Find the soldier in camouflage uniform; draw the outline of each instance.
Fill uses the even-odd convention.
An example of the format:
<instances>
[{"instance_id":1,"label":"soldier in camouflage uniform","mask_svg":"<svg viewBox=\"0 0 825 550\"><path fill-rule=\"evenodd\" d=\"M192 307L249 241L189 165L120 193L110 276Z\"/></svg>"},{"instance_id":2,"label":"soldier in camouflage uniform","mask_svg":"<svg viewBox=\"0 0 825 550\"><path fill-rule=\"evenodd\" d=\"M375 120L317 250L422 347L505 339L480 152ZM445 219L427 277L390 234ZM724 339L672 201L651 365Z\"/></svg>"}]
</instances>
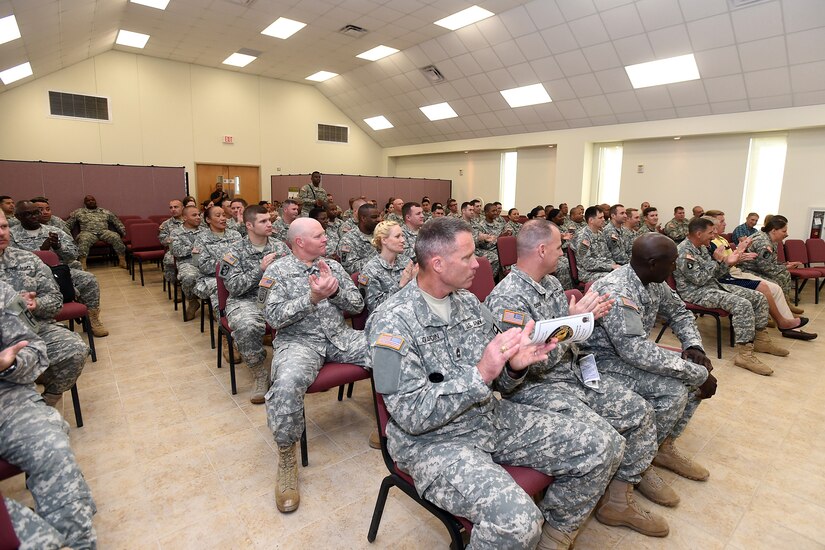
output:
<instances>
[{"instance_id":1,"label":"soldier in camouflage uniform","mask_svg":"<svg viewBox=\"0 0 825 550\"><path fill-rule=\"evenodd\" d=\"M510 234L513 236L517 236L522 226L522 225L519 221L520 215L518 209L513 208L508 211L508 219L505 225L505 230L509 230Z\"/></svg>"},{"instance_id":2,"label":"soldier in camouflage uniform","mask_svg":"<svg viewBox=\"0 0 825 550\"><path fill-rule=\"evenodd\" d=\"M65 391L70 390L81 373L85 360L89 353L89 349L78 334L54 322L54 317L63 306L63 297L48 267L33 253L9 247L10 238L8 225L4 215L0 214L0 279L13 287L24 298L33 318L36 322L34 326L35 331L46 343L50 365L40 378L44 386L43 398L48 404L55 405Z\"/></svg>"},{"instance_id":3,"label":"soldier in camouflage uniform","mask_svg":"<svg viewBox=\"0 0 825 550\"><path fill-rule=\"evenodd\" d=\"M169 202L170 218L162 222L159 227L159 240L161 244L165 246L167 250L163 258L164 279L169 282L173 281L175 274L174 257L171 251L172 234L183 225L182 210L183 212L183 205L182 201L176 199Z\"/></svg>"},{"instance_id":4,"label":"soldier in camouflage uniform","mask_svg":"<svg viewBox=\"0 0 825 550\"><path fill-rule=\"evenodd\" d=\"M15 203L12 197L3 195L4 196L0 196L0 209L5 215L7 219L8 223L10 227L14 227L20 225L20 221L15 215Z\"/></svg>"},{"instance_id":5,"label":"soldier in camouflage uniform","mask_svg":"<svg viewBox=\"0 0 825 550\"><path fill-rule=\"evenodd\" d=\"M325 208L328 202L328 195L325 189L320 185L322 177L320 173L316 171L311 174L311 182L303 186L299 192L299 198L302 202L301 212L301 216L307 217L310 210L315 207L320 207Z\"/></svg>"},{"instance_id":6,"label":"soldier in camouflage uniform","mask_svg":"<svg viewBox=\"0 0 825 550\"><path fill-rule=\"evenodd\" d=\"M658 233L661 228L658 221L658 210L654 207L647 206L642 212L642 222L636 236L647 233Z\"/></svg>"},{"instance_id":7,"label":"soldier in camouflage uniform","mask_svg":"<svg viewBox=\"0 0 825 550\"><path fill-rule=\"evenodd\" d=\"M384 221L394 221L400 225L404 224L403 210L404 200L400 198L396 198L392 200L389 213L385 216Z\"/></svg>"},{"instance_id":8,"label":"soldier in camouflage uniform","mask_svg":"<svg viewBox=\"0 0 825 550\"><path fill-rule=\"evenodd\" d=\"M630 251L627 247L628 237L624 225L627 218L626 210L624 206L620 204L615 204L610 209L610 222L606 223L602 232L602 236L607 246L614 263L619 265L623 265L629 263Z\"/></svg>"},{"instance_id":9,"label":"soldier in camouflage uniform","mask_svg":"<svg viewBox=\"0 0 825 550\"><path fill-rule=\"evenodd\" d=\"M279 449L279 464L275 503L282 513L297 510L300 500L298 488L295 446L305 427L303 415L304 395L325 362L339 362L366 365L367 347L363 331L355 331L346 324L343 313L360 314L364 305L361 295L350 277L337 261L321 259L326 247L326 233L316 220L301 217L290 226L289 237L293 254L274 261L265 272L260 284L268 290L264 314L267 321L277 332L273 339L272 384L265 397L268 423Z\"/></svg>"},{"instance_id":10,"label":"soldier in camouflage uniform","mask_svg":"<svg viewBox=\"0 0 825 550\"><path fill-rule=\"evenodd\" d=\"M575 236L578 232L588 225L584 219L584 209L579 207L575 207L570 210L569 214L565 220L563 228L565 232L570 233Z\"/></svg>"},{"instance_id":11,"label":"soldier in camouflage uniform","mask_svg":"<svg viewBox=\"0 0 825 550\"><path fill-rule=\"evenodd\" d=\"M124 225L112 212L98 207L94 196L88 195L84 199L85 207L72 212L67 222L70 231L74 225L78 225L80 231L77 236L79 259L85 271L86 267L86 258L92 245L99 240L106 242L112 246L119 258L119 266L124 269L128 267L125 260L125 245L121 238L126 232ZM115 227L117 234L109 229L109 224Z\"/></svg>"},{"instance_id":12,"label":"soldier in camouflage uniform","mask_svg":"<svg viewBox=\"0 0 825 550\"><path fill-rule=\"evenodd\" d=\"M53 215L47 198L40 196L32 199L31 201L40 209L41 215L41 223L55 227L71 235L71 231L65 221L58 217Z\"/></svg>"},{"instance_id":13,"label":"soldier in camouflage uniform","mask_svg":"<svg viewBox=\"0 0 825 550\"><path fill-rule=\"evenodd\" d=\"M25 548L48 549L67 546L76 549L96 548L96 537L92 523L95 507L89 488L80 471L70 446L67 424L55 408L43 406L33 383L48 367L47 345L35 332L38 321L31 313L24 298L6 282L0 281L0 394L0 458L16 466L27 474L26 484L35 501L36 512L9 499L5 499L15 533ZM0 229L1 239L7 229Z\"/></svg>"},{"instance_id":14,"label":"soldier in camouflage uniform","mask_svg":"<svg viewBox=\"0 0 825 550\"><path fill-rule=\"evenodd\" d=\"M446 217L451 217L461 219L462 216L460 206L456 200L452 198L449 198L446 204L446 209L445 213Z\"/></svg>"},{"instance_id":15,"label":"soldier in camouflage uniform","mask_svg":"<svg viewBox=\"0 0 825 550\"><path fill-rule=\"evenodd\" d=\"M674 208L674 218L665 224L664 229L664 234L673 240L678 244L687 238L689 227L689 220L686 219L684 207L678 206Z\"/></svg>"},{"instance_id":16,"label":"soldier in camouflage uniform","mask_svg":"<svg viewBox=\"0 0 825 550\"><path fill-rule=\"evenodd\" d=\"M772 281L780 286L787 297L791 296L793 289L792 280L787 266L778 260L778 246L782 246L783 241L787 236L787 219L778 215L772 217L761 231L755 233L747 250L756 256L751 259L743 262L739 265L744 271L749 272ZM792 313L803 313L800 308L791 308ZM794 299L789 299L787 303L792 304ZM801 264L794 267L802 267Z\"/></svg>"},{"instance_id":17,"label":"soldier in camouflage uniform","mask_svg":"<svg viewBox=\"0 0 825 550\"><path fill-rule=\"evenodd\" d=\"M409 202L404 204L402 211L404 222L401 226L404 242L404 249L403 254L408 257L414 262L416 258L414 248L418 232L424 221L423 212L421 206L415 202Z\"/></svg>"},{"instance_id":18,"label":"soldier in camouflage uniform","mask_svg":"<svg viewBox=\"0 0 825 550\"><path fill-rule=\"evenodd\" d=\"M70 267L71 280L74 286L78 301L86 305L93 335L97 337L106 337L109 333L100 321L100 288L96 277L91 273L77 269L81 265L76 261L78 252L76 245L69 235L51 226L45 226L40 223L40 210L30 201L20 201L16 208L21 221L20 225L13 227L10 232L11 246L27 251L44 250L52 250L58 257L62 263Z\"/></svg>"},{"instance_id":19,"label":"soldier in camouflage uniform","mask_svg":"<svg viewBox=\"0 0 825 550\"><path fill-rule=\"evenodd\" d=\"M587 207L585 215L588 225L578 233L575 251L578 279L582 282L592 282L608 274L619 266L614 261L604 237L602 230L604 223L603 214L596 206Z\"/></svg>"},{"instance_id":20,"label":"soldier in camouflage uniform","mask_svg":"<svg viewBox=\"0 0 825 550\"><path fill-rule=\"evenodd\" d=\"M242 357L252 372L256 384L249 400L254 404L263 404L265 394L269 387L269 371L264 364L266 353L263 346L263 340L266 330L266 324L263 313L264 302L259 300L259 290L264 271L274 260L291 254L287 245L271 236L272 228L268 213L264 207L254 204L245 210L244 217L248 235L222 257L220 275L229 294L224 313L233 332L233 339Z\"/></svg>"},{"instance_id":21,"label":"soldier in camouflage uniform","mask_svg":"<svg viewBox=\"0 0 825 550\"><path fill-rule=\"evenodd\" d=\"M171 234L172 241L170 250L175 260L178 281L181 287L183 295L187 301L185 319L190 320L194 319L197 311L200 307L200 301L194 294L194 290L199 274L193 258L193 251L194 243L201 231L201 214L196 206L186 206L183 211L183 225Z\"/></svg>"},{"instance_id":22,"label":"soldier in camouflage uniform","mask_svg":"<svg viewBox=\"0 0 825 550\"><path fill-rule=\"evenodd\" d=\"M285 243L287 242L287 233L291 223L300 216L300 208L297 202L292 199L286 199L283 204L283 216L273 222L273 236Z\"/></svg>"},{"instance_id":23,"label":"soldier in camouflage uniform","mask_svg":"<svg viewBox=\"0 0 825 550\"><path fill-rule=\"evenodd\" d=\"M626 239L625 244L625 248L629 259L632 253L632 246L633 242L638 235L638 233L641 221L639 210L634 208L627 208L626 211L627 218L624 226Z\"/></svg>"},{"instance_id":24,"label":"soldier in camouflage uniform","mask_svg":"<svg viewBox=\"0 0 825 550\"><path fill-rule=\"evenodd\" d=\"M560 341L546 361L531 365L523 383L511 394L505 392L504 397L513 401L560 413L572 418L586 421L605 431L615 430L625 438L625 450L622 462L604 498L596 508L596 518L608 525L623 525L649 536L667 536L669 529L665 519L641 507L633 497L634 485L639 484L640 491L653 501L673 506L678 503L678 496L667 486L650 465L657 448L653 409L645 400L608 375L603 375L597 384L585 382L585 370L579 365L588 361L579 351L578 345ZM485 301L502 331L515 327L522 327L531 320L537 321L591 312L597 320L611 308L612 303L608 296L601 296L591 291L577 304L574 297L569 304L563 290L557 280L550 276L561 253L560 233L555 225L543 220L531 220L526 223L518 238L519 260L508 275L493 290Z\"/></svg>"},{"instance_id":25,"label":"soldier in camouflage uniform","mask_svg":"<svg viewBox=\"0 0 825 550\"><path fill-rule=\"evenodd\" d=\"M709 476L708 470L684 456L673 443L683 431L702 399L711 397L716 391L716 380L710 373L712 366L704 351L694 318L682 301L664 282L671 273L677 254L675 244L665 236L657 234L639 236L634 244L631 261L595 283L590 289L603 295L608 293L617 303L596 325L593 333L583 346L586 352L594 354L599 368L650 402L654 410L659 451L652 464L669 469L689 479L704 480ZM657 346L649 337L658 314L664 317L682 344L682 356Z\"/></svg>"},{"instance_id":26,"label":"soldier in camouflage uniform","mask_svg":"<svg viewBox=\"0 0 825 550\"><path fill-rule=\"evenodd\" d=\"M217 294L217 282L215 276L218 263L227 251L236 247L232 245L242 238L237 231L226 229L226 215L221 207L213 206L207 210L206 219L208 230L201 231L193 243L192 254L193 262L199 272L197 282L194 288L194 294L200 298L210 300L213 311L218 311Z\"/></svg>"},{"instance_id":27,"label":"soldier in camouflage uniform","mask_svg":"<svg viewBox=\"0 0 825 550\"><path fill-rule=\"evenodd\" d=\"M329 209L318 207L314 207L309 212L308 217L317 220L325 231L327 238L327 248L324 257L335 259L337 262L338 258L337 254L339 239L337 229L332 226L329 221Z\"/></svg>"},{"instance_id":28,"label":"soldier in camouflage uniform","mask_svg":"<svg viewBox=\"0 0 825 550\"><path fill-rule=\"evenodd\" d=\"M243 217L244 210L248 206L247 201L240 197L232 198L230 205L231 217L236 223L231 228L235 230L244 238L247 234L246 226Z\"/></svg>"},{"instance_id":29,"label":"soldier in camouflage uniform","mask_svg":"<svg viewBox=\"0 0 825 550\"><path fill-rule=\"evenodd\" d=\"M343 267L348 273L353 274L360 271L369 259L377 253L371 243L374 230L379 221L379 213L377 208L370 203L364 203L357 209L358 223L357 229L352 230L342 236L338 248L338 256Z\"/></svg>"},{"instance_id":30,"label":"soldier in camouflage uniform","mask_svg":"<svg viewBox=\"0 0 825 550\"><path fill-rule=\"evenodd\" d=\"M718 279L729 274L729 267L738 263L745 254L746 243L741 243L733 252L726 256L724 250L717 248L711 257L708 246L715 233L714 220L707 218L694 218L690 223L689 235L678 247L679 254L674 275L678 292L684 300L709 308L719 308L729 312L734 330L737 354L733 362L737 366L765 376L772 374L772 370L753 355L755 351L785 357L789 352L773 343L766 329L769 315L768 302L761 293L737 285L720 283Z\"/></svg>"},{"instance_id":31,"label":"soldier in camouflage uniform","mask_svg":"<svg viewBox=\"0 0 825 550\"><path fill-rule=\"evenodd\" d=\"M403 254L406 244L404 236L400 227L396 222L383 221L375 228L372 245L379 252L367 262L359 273L358 282L359 288L364 289L367 311L372 312L391 295L398 291L417 275L417 267L408 256Z\"/></svg>"},{"instance_id":32,"label":"soldier in camouflage uniform","mask_svg":"<svg viewBox=\"0 0 825 550\"><path fill-rule=\"evenodd\" d=\"M496 206L492 203L487 203L484 207L484 215L476 224L476 255L485 257L490 263L493 273L494 278L498 277L500 270L500 263L498 255L497 242L498 237L504 235L511 235L506 229L506 225L502 218L496 214Z\"/></svg>"},{"instance_id":33,"label":"soldier in camouflage uniform","mask_svg":"<svg viewBox=\"0 0 825 550\"><path fill-rule=\"evenodd\" d=\"M413 477L418 494L448 511L473 522L470 547L499 548L568 548L616 469L623 450L623 439L613 430L603 431L594 425L528 405L494 398L493 390L511 393L523 382L529 365L546 359L556 342L531 345L528 338L533 324L499 334L489 311L468 290L477 267L471 229L465 222L444 217L422 227L416 247L421 269L417 278L387 300L370 317L367 328L376 390L383 395L391 418L387 426L388 450L401 468ZM538 506L498 464L528 466L555 477Z\"/></svg>"}]
</instances>

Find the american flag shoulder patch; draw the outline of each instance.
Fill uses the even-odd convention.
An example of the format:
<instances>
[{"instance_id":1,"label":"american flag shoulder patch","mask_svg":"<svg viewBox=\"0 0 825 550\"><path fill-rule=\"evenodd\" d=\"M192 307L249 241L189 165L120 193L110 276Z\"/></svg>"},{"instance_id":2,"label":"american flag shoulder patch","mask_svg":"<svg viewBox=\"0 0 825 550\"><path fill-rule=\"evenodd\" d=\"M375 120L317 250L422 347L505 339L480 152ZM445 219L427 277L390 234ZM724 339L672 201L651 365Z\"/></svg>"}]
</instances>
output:
<instances>
[{"instance_id":1,"label":"american flag shoulder patch","mask_svg":"<svg viewBox=\"0 0 825 550\"><path fill-rule=\"evenodd\" d=\"M581 242L581 244L587 247L591 246L590 245L590 241L587 239L583 239Z\"/></svg>"},{"instance_id":2,"label":"american flag shoulder patch","mask_svg":"<svg viewBox=\"0 0 825 550\"><path fill-rule=\"evenodd\" d=\"M621 297L621 301L623 306L629 307L637 311L639 310L637 304L628 298L624 297Z\"/></svg>"},{"instance_id":3,"label":"american flag shoulder patch","mask_svg":"<svg viewBox=\"0 0 825 550\"><path fill-rule=\"evenodd\" d=\"M267 277L263 277L260 282L259 286L264 288L269 289L271 288L275 281L273 278Z\"/></svg>"},{"instance_id":4,"label":"american flag shoulder patch","mask_svg":"<svg viewBox=\"0 0 825 550\"><path fill-rule=\"evenodd\" d=\"M381 333L377 340L376 339L375 345L392 349L397 351L400 350L404 343L405 339L401 336L385 333Z\"/></svg>"},{"instance_id":5,"label":"american flag shoulder patch","mask_svg":"<svg viewBox=\"0 0 825 550\"><path fill-rule=\"evenodd\" d=\"M238 259L230 252L227 252L223 257L223 261L228 264L233 266L237 263Z\"/></svg>"},{"instance_id":6,"label":"american flag shoulder patch","mask_svg":"<svg viewBox=\"0 0 825 550\"><path fill-rule=\"evenodd\" d=\"M518 312L510 310L504 310L502 317L502 322L520 326L523 326L525 322L526 314L522 312Z\"/></svg>"},{"instance_id":7,"label":"american flag shoulder patch","mask_svg":"<svg viewBox=\"0 0 825 550\"><path fill-rule=\"evenodd\" d=\"M366 286L367 285L369 281L369 277L363 274L359 273L358 278L358 283L364 286Z\"/></svg>"},{"instance_id":8,"label":"american flag shoulder patch","mask_svg":"<svg viewBox=\"0 0 825 550\"><path fill-rule=\"evenodd\" d=\"M692 261L696 259L690 254L686 254L685 257L687 260L691 260Z\"/></svg>"}]
</instances>

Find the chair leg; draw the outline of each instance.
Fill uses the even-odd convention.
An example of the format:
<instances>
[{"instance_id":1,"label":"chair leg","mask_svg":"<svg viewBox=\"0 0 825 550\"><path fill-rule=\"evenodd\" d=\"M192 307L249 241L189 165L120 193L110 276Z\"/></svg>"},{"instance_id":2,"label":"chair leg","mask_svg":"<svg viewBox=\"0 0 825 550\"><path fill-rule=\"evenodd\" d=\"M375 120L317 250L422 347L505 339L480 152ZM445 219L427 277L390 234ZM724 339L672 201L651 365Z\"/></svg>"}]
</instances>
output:
<instances>
[{"instance_id":1,"label":"chair leg","mask_svg":"<svg viewBox=\"0 0 825 550\"><path fill-rule=\"evenodd\" d=\"M142 260L139 259L138 262L140 274L141 286L145 286L144 283L144 277L142 265Z\"/></svg>"},{"instance_id":2,"label":"chair leg","mask_svg":"<svg viewBox=\"0 0 825 550\"><path fill-rule=\"evenodd\" d=\"M721 319L718 315L714 315L716 322L716 328L717 350L717 355L720 360L722 357L722 347L721 340L722 334L721 323Z\"/></svg>"},{"instance_id":3,"label":"chair leg","mask_svg":"<svg viewBox=\"0 0 825 550\"><path fill-rule=\"evenodd\" d=\"M178 309L178 285L177 280L175 280L173 289L174 293L173 298L173 302L174 310L177 311ZM185 320L185 313L184 315L184 322ZM184 306L184 310L185 312L185 308Z\"/></svg>"},{"instance_id":4,"label":"chair leg","mask_svg":"<svg viewBox=\"0 0 825 550\"><path fill-rule=\"evenodd\" d=\"M348 385L347 394L347 398L351 398L352 396L353 391L354 387L354 382L352 382Z\"/></svg>"},{"instance_id":5,"label":"chair leg","mask_svg":"<svg viewBox=\"0 0 825 550\"><path fill-rule=\"evenodd\" d=\"M229 357L230 369L231 391L233 395L237 395L235 368L234 350L233 341L231 334L227 334L227 348Z\"/></svg>"},{"instance_id":6,"label":"chair leg","mask_svg":"<svg viewBox=\"0 0 825 550\"><path fill-rule=\"evenodd\" d=\"M73 405L76 422L76 425L78 428L83 427L83 422L82 415L79 398L77 387L75 382L71 389L71 397Z\"/></svg>"},{"instance_id":7,"label":"chair leg","mask_svg":"<svg viewBox=\"0 0 825 550\"><path fill-rule=\"evenodd\" d=\"M389 490L394 484L391 476L386 476L382 481L369 529L367 539L371 544L375 540L383 513Z\"/></svg>"},{"instance_id":8,"label":"chair leg","mask_svg":"<svg viewBox=\"0 0 825 550\"><path fill-rule=\"evenodd\" d=\"M211 301L207 301L209 310L210 332L211 349L215 349L215 323L213 310L211 305Z\"/></svg>"},{"instance_id":9,"label":"chair leg","mask_svg":"<svg viewBox=\"0 0 825 550\"><path fill-rule=\"evenodd\" d=\"M95 347L94 342L94 336L92 332L90 321L87 315L82 318L82 324L83 328L86 333L91 354L92 362L96 362L97 360Z\"/></svg>"},{"instance_id":10,"label":"chair leg","mask_svg":"<svg viewBox=\"0 0 825 550\"><path fill-rule=\"evenodd\" d=\"M655 340L655 343L659 344L658 343L661 339L665 331L669 325L670 324L666 321L665 321L658 335Z\"/></svg>"},{"instance_id":11,"label":"chair leg","mask_svg":"<svg viewBox=\"0 0 825 550\"><path fill-rule=\"evenodd\" d=\"M205 328L205 317L204 300L201 300L200 317L200 332L204 334Z\"/></svg>"},{"instance_id":12,"label":"chair leg","mask_svg":"<svg viewBox=\"0 0 825 550\"><path fill-rule=\"evenodd\" d=\"M819 304L819 288L820 290L819 282L819 278L816 278L814 283L815 303L815 304Z\"/></svg>"},{"instance_id":13,"label":"chair leg","mask_svg":"<svg viewBox=\"0 0 825 550\"><path fill-rule=\"evenodd\" d=\"M302 416L304 424L304 428L301 437L300 441L301 455L301 462L303 467L308 467L308 448L306 432L306 423L305 410L302 410Z\"/></svg>"},{"instance_id":14,"label":"chair leg","mask_svg":"<svg viewBox=\"0 0 825 550\"><path fill-rule=\"evenodd\" d=\"M343 399L344 392L345 388L345 385L341 385L338 389L338 401L342 401Z\"/></svg>"},{"instance_id":15,"label":"chair leg","mask_svg":"<svg viewBox=\"0 0 825 550\"><path fill-rule=\"evenodd\" d=\"M69 319L69 330L74 331L74 319ZM85 327L84 328L85 330Z\"/></svg>"},{"instance_id":16,"label":"chair leg","mask_svg":"<svg viewBox=\"0 0 825 550\"><path fill-rule=\"evenodd\" d=\"M217 345L217 367L218 369L222 368L222 356L223 338L219 337Z\"/></svg>"}]
</instances>

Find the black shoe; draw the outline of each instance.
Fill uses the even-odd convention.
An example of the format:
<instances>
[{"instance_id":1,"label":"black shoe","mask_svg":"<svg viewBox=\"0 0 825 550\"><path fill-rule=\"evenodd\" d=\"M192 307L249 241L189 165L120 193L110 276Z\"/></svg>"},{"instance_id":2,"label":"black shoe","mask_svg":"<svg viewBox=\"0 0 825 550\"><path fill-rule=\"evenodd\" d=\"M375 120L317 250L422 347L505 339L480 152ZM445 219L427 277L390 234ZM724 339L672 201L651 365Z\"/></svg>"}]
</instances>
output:
<instances>
[{"instance_id":1,"label":"black shoe","mask_svg":"<svg viewBox=\"0 0 825 550\"><path fill-rule=\"evenodd\" d=\"M782 330L781 332L783 337L788 338L809 341L817 338L818 335L815 333L808 333L800 330L794 329L788 330Z\"/></svg>"}]
</instances>

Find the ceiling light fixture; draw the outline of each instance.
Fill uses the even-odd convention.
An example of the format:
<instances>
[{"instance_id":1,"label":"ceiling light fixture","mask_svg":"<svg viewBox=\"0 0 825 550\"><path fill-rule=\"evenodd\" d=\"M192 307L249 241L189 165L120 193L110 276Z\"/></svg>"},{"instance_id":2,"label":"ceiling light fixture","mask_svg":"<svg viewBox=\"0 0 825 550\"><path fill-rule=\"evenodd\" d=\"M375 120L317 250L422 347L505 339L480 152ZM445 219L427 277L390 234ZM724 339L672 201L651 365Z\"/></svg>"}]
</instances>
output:
<instances>
[{"instance_id":1,"label":"ceiling light fixture","mask_svg":"<svg viewBox=\"0 0 825 550\"><path fill-rule=\"evenodd\" d=\"M150 7L161 10L165 10L170 0L129 0L133 3L142 5Z\"/></svg>"},{"instance_id":2,"label":"ceiling light fixture","mask_svg":"<svg viewBox=\"0 0 825 550\"><path fill-rule=\"evenodd\" d=\"M363 119L373 130L381 130L395 127L383 115L379 115L374 117Z\"/></svg>"},{"instance_id":3,"label":"ceiling light fixture","mask_svg":"<svg viewBox=\"0 0 825 550\"><path fill-rule=\"evenodd\" d=\"M120 29L115 42L120 45L138 48L144 48L151 35L149 35Z\"/></svg>"},{"instance_id":4,"label":"ceiling light fixture","mask_svg":"<svg viewBox=\"0 0 825 550\"><path fill-rule=\"evenodd\" d=\"M513 108L551 102L552 100L541 83L537 84L504 90L500 92L509 105Z\"/></svg>"},{"instance_id":5,"label":"ceiling light fixture","mask_svg":"<svg viewBox=\"0 0 825 550\"><path fill-rule=\"evenodd\" d=\"M492 16L495 14L476 5L472 6L440 20L433 22L435 24L451 30L456 30L463 27L477 22Z\"/></svg>"},{"instance_id":6,"label":"ceiling light fixture","mask_svg":"<svg viewBox=\"0 0 825 550\"><path fill-rule=\"evenodd\" d=\"M306 23L301 22L282 17L279 18L260 33L263 34L281 39L286 39L305 27Z\"/></svg>"},{"instance_id":7,"label":"ceiling light fixture","mask_svg":"<svg viewBox=\"0 0 825 550\"><path fill-rule=\"evenodd\" d=\"M398 52L399 50L394 48L382 45L380 45L355 56L358 58L365 59L371 61L375 61Z\"/></svg>"},{"instance_id":8,"label":"ceiling light fixture","mask_svg":"<svg viewBox=\"0 0 825 550\"><path fill-rule=\"evenodd\" d=\"M319 82L322 82L339 75L336 73L321 70L305 78L308 80Z\"/></svg>"},{"instance_id":9,"label":"ceiling light fixture","mask_svg":"<svg viewBox=\"0 0 825 550\"><path fill-rule=\"evenodd\" d=\"M430 121L435 121L457 117L457 114L447 102L420 107L420 109Z\"/></svg>"},{"instance_id":10,"label":"ceiling light fixture","mask_svg":"<svg viewBox=\"0 0 825 550\"><path fill-rule=\"evenodd\" d=\"M0 73L0 78L5 86L14 82L27 77L33 74L29 61L24 63L1 72Z\"/></svg>"},{"instance_id":11,"label":"ceiling light fixture","mask_svg":"<svg viewBox=\"0 0 825 550\"><path fill-rule=\"evenodd\" d=\"M235 52L228 57L221 63L225 64L240 67L244 67L256 59L257 57L241 53Z\"/></svg>"},{"instance_id":12,"label":"ceiling light fixture","mask_svg":"<svg viewBox=\"0 0 825 550\"><path fill-rule=\"evenodd\" d=\"M632 65L625 67L626 72L634 88L636 89L659 85L700 79L700 75L693 54L680 56Z\"/></svg>"},{"instance_id":13,"label":"ceiling light fixture","mask_svg":"<svg viewBox=\"0 0 825 550\"><path fill-rule=\"evenodd\" d=\"M677 137L672 138L675 140L681 140L681 136L677 136Z\"/></svg>"},{"instance_id":14,"label":"ceiling light fixture","mask_svg":"<svg viewBox=\"0 0 825 550\"><path fill-rule=\"evenodd\" d=\"M0 20L0 44L6 43L21 37L21 35L14 15L10 15L1 19Z\"/></svg>"}]
</instances>

